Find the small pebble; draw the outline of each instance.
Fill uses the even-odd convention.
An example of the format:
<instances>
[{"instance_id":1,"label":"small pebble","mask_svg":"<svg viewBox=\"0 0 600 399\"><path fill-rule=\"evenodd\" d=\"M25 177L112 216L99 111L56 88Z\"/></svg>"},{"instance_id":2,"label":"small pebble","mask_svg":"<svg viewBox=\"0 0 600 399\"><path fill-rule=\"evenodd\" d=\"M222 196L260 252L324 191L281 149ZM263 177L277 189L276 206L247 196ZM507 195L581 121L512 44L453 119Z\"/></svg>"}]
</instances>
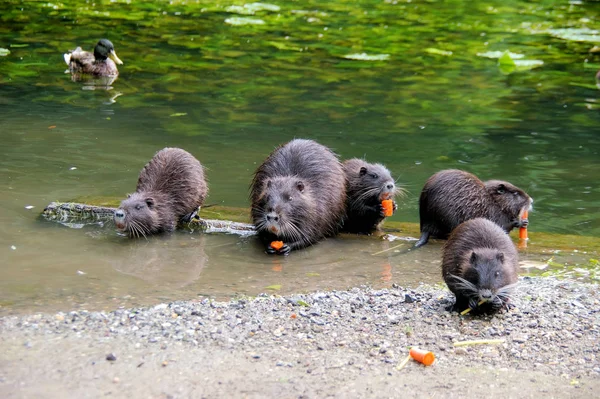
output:
<instances>
[{"instance_id":1,"label":"small pebble","mask_svg":"<svg viewBox=\"0 0 600 399\"><path fill-rule=\"evenodd\" d=\"M116 356L112 353L111 353L106 356L106 360L111 361L115 361L117 360Z\"/></svg>"}]
</instances>

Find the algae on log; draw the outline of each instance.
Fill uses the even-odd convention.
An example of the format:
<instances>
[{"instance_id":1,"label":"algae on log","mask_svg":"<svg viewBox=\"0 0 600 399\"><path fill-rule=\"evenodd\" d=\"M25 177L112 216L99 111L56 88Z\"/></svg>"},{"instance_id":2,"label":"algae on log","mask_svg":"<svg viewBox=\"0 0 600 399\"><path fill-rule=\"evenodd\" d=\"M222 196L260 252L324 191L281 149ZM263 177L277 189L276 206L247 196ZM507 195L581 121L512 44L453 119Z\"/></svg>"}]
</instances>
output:
<instances>
[{"instance_id":1,"label":"algae on log","mask_svg":"<svg viewBox=\"0 0 600 399\"><path fill-rule=\"evenodd\" d=\"M96 206L79 203L70 203L52 202L43 210L42 215L46 220L55 221L66 225L86 223L86 221L93 222L112 221L114 213L116 209L111 207ZM222 220L202 219L194 219L187 223L180 223L177 228L188 228L194 230L198 229L204 232L211 233L224 233L244 235L248 235L256 233L252 224Z\"/></svg>"}]
</instances>

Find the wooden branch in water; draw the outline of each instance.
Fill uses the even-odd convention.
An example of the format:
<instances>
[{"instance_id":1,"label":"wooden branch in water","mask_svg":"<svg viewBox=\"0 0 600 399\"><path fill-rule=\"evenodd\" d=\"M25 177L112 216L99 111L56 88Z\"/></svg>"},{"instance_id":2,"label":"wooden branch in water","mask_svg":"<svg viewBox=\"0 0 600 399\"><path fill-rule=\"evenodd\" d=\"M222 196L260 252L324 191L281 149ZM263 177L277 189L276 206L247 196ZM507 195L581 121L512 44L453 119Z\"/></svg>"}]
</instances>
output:
<instances>
[{"instance_id":1,"label":"wooden branch in water","mask_svg":"<svg viewBox=\"0 0 600 399\"><path fill-rule=\"evenodd\" d=\"M42 215L46 220L55 221L65 225L80 225L88 223L111 222L116 208L97 206L79 203L72 203L52 202L43 210ZM179 228L186 228L194 230L198 229L208 233L224 233L246 235L255 234L254 226L251 224L222 220L202 219L194 219L187 223L180 223Z\"/></svg>"}]
</instances>

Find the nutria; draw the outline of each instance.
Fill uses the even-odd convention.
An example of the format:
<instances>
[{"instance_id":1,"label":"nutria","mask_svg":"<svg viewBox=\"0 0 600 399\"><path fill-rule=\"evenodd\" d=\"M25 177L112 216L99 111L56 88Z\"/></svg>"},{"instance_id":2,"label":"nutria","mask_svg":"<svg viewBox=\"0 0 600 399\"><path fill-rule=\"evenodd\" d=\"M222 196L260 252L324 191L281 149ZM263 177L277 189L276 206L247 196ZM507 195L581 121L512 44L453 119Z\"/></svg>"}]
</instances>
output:
<instances>
[{"instance_id":1,"label":"nutria","mask_svg":"<svg viewBox=\"0 0 600 399\"><path fill-rule=\"evenodd\" d=\"M451 169L438 172L429 178L420 194L420 220L421 236L414 247L419 247L427 243L430 236L445 239L453 229L466 220L481 217L491 220L508 232L517 227L525 227L528 223L527 219L520 220L519 216L525 210L529 210L533 201L525 192L508 182L496 180L491 180L484 183L474 175L464 171Z\"/></svg>"},{"instance_id":2,"label":"nutria","mask_svg":"<svg viewBox=\"0 0 600 399\"><path fill-rule=\"evenodd\" d=\"M477 309L477 312L496 311L508 303L512 290L517 283L519 266L517 250L507 233L499 226L490 220L482 218L475 218L460 224L451 234L443 249L442 272L443 277L448 287L456 295L456 302L453 309L457 311L462 311L468 308ZM481 301L486 301L480 305Z\"/></svg>"},{"instance_id":3,"label":"nutria","mask_svg":"<svg viewBox=\"0 0 600 399\"><path fill-rule=\"evenodd\" d=\"M306 247L315 243L325 237L334 235L338 231L345 212L345 179L342 166L337 157L330 149L312 140L296 139L276 148L256 171L251 187L252 218L259 236L267 246L267 253L272 254L276 253L286 255L292 250ZM284 245L279 250L270 246L272 241L282 241Z\"/></svg>"},{"instance_id":4,"label":"nutria","mask_svg":"<svg viewBox=\"0 0 600 399\"><path fill-rule=\"evenodd\" d=\"M382 204L383 200L393 200L395 195L402 192L400 188L397 188L389 170L381 164L372 164L360 159L356 158L344 161L343 166L346 178L346 214L344 221L343 230L348 232L368 234L377 229L386 216ZM397 203L393 201L393 210L397 210Z\"/></svg>"},{"instance_id":5,"label":"nutria","mask_svg":"<svg viewBox=\"0 0 600 399\"><path fill-rule=\"evenodd\" d=\"M203 168L199 161L192 155L186 151L178 148L166 148L159 151L141 171L138 180L136 192L128 196L121 204L114 217L117 228L131 237L136 237L163 232L173 231L180 220L189 220L203 203L208 191Z\"/></svg>"}]
</instances>

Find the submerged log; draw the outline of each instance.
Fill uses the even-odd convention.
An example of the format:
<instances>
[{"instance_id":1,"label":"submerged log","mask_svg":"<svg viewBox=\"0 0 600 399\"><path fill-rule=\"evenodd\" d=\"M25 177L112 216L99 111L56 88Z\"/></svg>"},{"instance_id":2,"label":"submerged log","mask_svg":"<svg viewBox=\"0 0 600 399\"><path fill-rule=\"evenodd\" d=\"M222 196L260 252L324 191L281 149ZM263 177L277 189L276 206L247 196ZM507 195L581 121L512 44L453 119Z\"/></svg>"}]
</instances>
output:
<instances>
[{"instance_id":1,"label":"submerged log","mask_svg":"<svg viewBox=\"0 0 600 399\"><path fill-rule=\"evenodd\" d=\"M58 222L69 227L81 227L86 224L104 224L104 222L112 222L115 208L68 202L52 202L42 211L42 217L47 220ZM177 228L184 229L199 230L208 233L225 233L243 235L250 235L256 233L252 224L222 220L196 218L187 223L180 223Z\"/></svg>"}]
</instances>

